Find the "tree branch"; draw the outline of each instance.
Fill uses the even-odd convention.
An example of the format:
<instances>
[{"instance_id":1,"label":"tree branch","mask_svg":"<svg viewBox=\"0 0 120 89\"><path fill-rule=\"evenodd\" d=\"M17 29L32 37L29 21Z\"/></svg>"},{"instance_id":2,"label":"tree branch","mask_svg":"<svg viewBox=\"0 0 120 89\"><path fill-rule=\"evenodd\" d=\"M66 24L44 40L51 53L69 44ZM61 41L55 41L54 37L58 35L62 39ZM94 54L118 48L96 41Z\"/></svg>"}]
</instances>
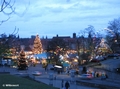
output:
<instances>
[{"instance_id":1,"label":"tree branch","mask_svg":"<svg viewBox=\"0 0 120 89\"><path fill-rule=\"evenodd\" d=\"M6 19L1 21L0 19L0 25L5 22L9 20L10 19L10 15L13 14L15 14L19 16L23 16L27 10L30 3L30 0L28 4L28 5L25 9L21 15L15 11L15 9L14 5L16 0L0 0L0 13L6 16L8 16L8 18Z\"/></svg>"},{"instance_id":2,"label":"tree branch","mask_svg":"<svg viewBox=\"0 0 120 89\"><path fill-rule=\"evenodd\" d=\"M8 18L4 20L0 21L0 25L5 22L9 20L10 19L10 15L15 12L15 8L13 7L15 3L15 0L13 0L13 3L12 0L1 0L1 3L0 6L1 4L0 9L0 13L2 13L7 16L8 16ZM9 11L9 12L8 13L8 11Z\"/></svg>"},{"instance_id":3,"label":"tree branch","mask_svg":"<svg viewBox=\"0 0 120 89\"><path fill-rule=\"evenodd\" d=\"M17 31L16 31L16 26L13 32L11 35L16 35L18 33L19 30L19 28L17 29ZM16 33L15 33L16 32Z\"/></svg>"},{"instance_id":4,"label":"tree branch","mask_svg":"<svg viewBox=\"0 0 120 89\"><path fill-rule=\"evenodd\" d=\"M9 20L11 18L9 17L5 20L0 21L0 25L3 25L1 24Z\"/></svg>"},{"instance_id":5,"label":"tree branch","mask_svg":"<svg viewBox=\"0 0 120 89\"><path fill-rule=\"evenodd\" d=\"M6 15L9 15L15 12L15 8L13 7L15 2L15 0L14 0L13 5L11 1L12 0L7 1L5 0L2 2L1 11L2 13ZM10 11L11 12L7 12L4 10L9 9Z\"/></svg>"}]
</instances>

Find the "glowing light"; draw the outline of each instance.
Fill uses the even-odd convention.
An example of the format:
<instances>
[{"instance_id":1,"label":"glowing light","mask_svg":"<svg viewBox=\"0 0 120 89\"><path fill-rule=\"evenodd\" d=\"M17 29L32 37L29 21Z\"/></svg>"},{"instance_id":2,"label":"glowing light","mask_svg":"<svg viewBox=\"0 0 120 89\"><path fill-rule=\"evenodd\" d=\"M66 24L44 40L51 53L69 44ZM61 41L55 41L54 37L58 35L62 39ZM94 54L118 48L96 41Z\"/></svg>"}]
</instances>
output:
<instances>
[{"instance_id":1,"label":"glowing light","mask_svg":"<svg viewBox=\"0 0 120 89\"><path fill-rule=\"evenodd\" d=\"M76 59L74 59L74 62L78 62L78 60Z\"/></svg>"},{"instance_id":2,"label":"glowing light","mask_svg":"<svg viewBox=\"0 0 120 89\"><path fill-rule=\"evenodd\" d=\"M69 61L67 59L65 62L69 63Z\"/></svg>"},{"instance_id":3,"label":"glowing light","mask_svg":"<svg viewBox=\"0 0 120 89\"><path fill-rule=\"evenodd\" d=\"M63 67L56 65L53 67L61 68Z\"/></svg>"}]
</instances>

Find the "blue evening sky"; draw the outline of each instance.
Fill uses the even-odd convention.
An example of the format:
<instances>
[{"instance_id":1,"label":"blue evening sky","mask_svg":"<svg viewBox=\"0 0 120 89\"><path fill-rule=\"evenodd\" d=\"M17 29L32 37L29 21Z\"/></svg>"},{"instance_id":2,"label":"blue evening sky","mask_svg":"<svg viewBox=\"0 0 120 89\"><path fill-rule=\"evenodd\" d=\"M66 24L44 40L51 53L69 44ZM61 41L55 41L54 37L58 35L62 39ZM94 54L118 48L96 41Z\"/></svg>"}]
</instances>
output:
<instances>
[{"instance_id":1,"label":"blue evening sky","mask_svg":"<svg viewBox=\"0 0 120 89\"><path fill-rule=\"evenodd\" d=\"M6 22L1 25L0 26L0 34L5 33L8 35L14 32L15 27L20 29L18 33L21 38L30 38L32 34L33 35L39 34L40 37L46 37L50 38L57 35L57 34L60 36L71 36L72 38L72 34L75 32L77 34L82 30L83 30L89 26L90 25L94 26L97 31L101 31L102 30L108 26L108 22L120 17L120 0L16 0L15 4L15 8L16 14L14 14L10 15L10 19ZM0 14L0 21L6 19L7 17L1 13Z\"/></svg>"}]
</instances>

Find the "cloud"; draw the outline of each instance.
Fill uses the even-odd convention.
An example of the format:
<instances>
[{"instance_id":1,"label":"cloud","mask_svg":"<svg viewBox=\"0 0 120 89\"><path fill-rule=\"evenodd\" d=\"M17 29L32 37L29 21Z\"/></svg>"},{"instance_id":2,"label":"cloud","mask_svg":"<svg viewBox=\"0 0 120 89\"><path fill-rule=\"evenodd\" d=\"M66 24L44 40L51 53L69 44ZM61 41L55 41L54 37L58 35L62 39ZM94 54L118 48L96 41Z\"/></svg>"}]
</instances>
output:
<instances>
[{"instance_id":1,"label":"cloud","mask_svg":"<svg viewBox=\"0 0 120 89\"><path fill-rule=\"evenodd\" d=\"M23 1L18 0L15 4L17 14L18 15L14 14L9 17L11 17L9 21L1 26L0 29L10 29L10 32L16 26L20 28L20 32L19 30L20 35L25 36L23 37L28 36L38 33L42 35L57 35L55 34L65 35L69 34L73 32L79 32L80 29L84 29L85 28L89 25L93 25L96 29L107 27L107 23L115 18L117 18L120 16L119 7L120 0L46 0L21 0ZM7 30L2 30L1 33L4 32L10 33L9 31L7 32ZM0 18L1 19L5 18L3 14L2 16L0 13L1 17Z\"/></svg>"}]
</instances>

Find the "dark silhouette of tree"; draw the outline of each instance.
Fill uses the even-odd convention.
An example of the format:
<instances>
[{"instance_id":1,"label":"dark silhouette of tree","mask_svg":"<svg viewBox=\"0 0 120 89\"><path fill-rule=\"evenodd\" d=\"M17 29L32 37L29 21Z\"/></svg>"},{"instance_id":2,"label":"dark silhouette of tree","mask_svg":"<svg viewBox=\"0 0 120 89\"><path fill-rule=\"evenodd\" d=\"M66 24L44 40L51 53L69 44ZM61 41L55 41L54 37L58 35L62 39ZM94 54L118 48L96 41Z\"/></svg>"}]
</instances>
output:
<instances>
[{"instance_id":1,"label":"dark silhouette of tree","mask_svg":"<svg viewBox=\"0 0 120 89\"><path fill-rule=\"evenodd\" d=\"M55 37L57 38L53 38L48 44L48 49L47 47L48 51L52 50L55 51L60 49L61 47L64 51L67 47L67 43L62 39L64 38Z\"/></svg>"},{"instance_id":2,"label":"dark silhouette of tree","mask_svg":"<svg viewBox=\"0 0 120 89\"><path fill-rule=\"evenodd\" d=\"M19 35L17 38L16 36L18 32L18 29L15 28L15 29L12 34L11 33L8 37L5 33L0 35L0 56L4 55L5 54L10 54L11 52L12 56L14 54L15 55L17 50L18 52L20 47L19 40ZM10 50L10 49L14 49L15 50ZM16 30L17 30L17 31L16 32Z\"/></svg>"},{"instance_id":3,"label":"dark silhouette of tree","mask_svg":"<svg viewBox=\"0 0 120 89\"><path fill-rule=\"evenodd\" d=\"M119 46L120 42L119 44L120 38L120 18L116 19L114 19L114 20L109 22L108 24L109 24L107 28L105 29L107 32L106 38L109 44L109 45L113 51L114 52L118 51L120 48L120 44Z\"/></svg>"},{"instance_id":4,"label":"dark silhouette of tree","mask_svg":"<svg viewBox=\"0 0 120 89\"><path fill-rule=\"evenodd\" d=\"M59 55L64 53L68 48L66 40L65 42L64 39L60 37L56 37L54 38L48 43L47 52L52 51L52 53L50 53L50 56L52 59L53 60L57 63L58 63Z\"/></svg>"},{"instance_id":5,"label":"dark silhouette of tree","mask_svg":"<svg viewBox=\"0 0 120 89\"><path fill-rule=\"evenodd\" d=\"M81 54L81 58L85 60L86 60L87 63L89 60L90 53L86 52L84 52Z\"/></svg>"},{"instance_id":6,"label":"dark silhouette of tree","mask_svg":"<svg viewBox=\"0 0 120 89\"><path fill-rule=\"evenodd\" d=\"M115 40L119 41L120 33L120 18L116 19L114 19L114 20L109 22L108 25L109 23L108 29L106 29L108 33L108 35L112 35L112 38L113 36Z\"/></svg>"},{"instance_id":7,"label":"dark silhouette of tree","mask_svg":"<svg viewBox=\"0 0 120 89\"><path fill-rule=\"evenodd\" d=\"M9 52L9 47L8 43L7 36L6 34L1 34L0 39L0 56L2 57L4 54Z\"/></svg>"},{"instance_id":8,"label":"dark silhouette of tree","mask_svg":"<svg viewBox=\"0 0 120 89\"><path fill-rule=\"evenodd\" d=\"M86 60L88 60L88 58L90 55L91 54L94 52L95 43L94 42L95 34L95 30L93 26L91 25L88 26L88 27L83 30L79 32L79 37L77 38L77 42L78 50L77 48L79 59L80 60L78 60L81 65L83 59ZM87 35L88 35L88 37L84 37ZM81 54L80 52L81 49ZM89 53L88 51L89 49Z\"/></svg>"},{"instance_id":9,"label":"dark silhouette of tree","mask_svg":"<svg viewBox=\"0 0 120 89\"><path fill-rule=\"evenodd\" d=\"M86 30L88 34L87 45L87 49L90 50L91 54L93 52L95 45L96 36L94 27L90 25L89 26L89 27L84 30Z\"/></svg>"}]
</instances>

